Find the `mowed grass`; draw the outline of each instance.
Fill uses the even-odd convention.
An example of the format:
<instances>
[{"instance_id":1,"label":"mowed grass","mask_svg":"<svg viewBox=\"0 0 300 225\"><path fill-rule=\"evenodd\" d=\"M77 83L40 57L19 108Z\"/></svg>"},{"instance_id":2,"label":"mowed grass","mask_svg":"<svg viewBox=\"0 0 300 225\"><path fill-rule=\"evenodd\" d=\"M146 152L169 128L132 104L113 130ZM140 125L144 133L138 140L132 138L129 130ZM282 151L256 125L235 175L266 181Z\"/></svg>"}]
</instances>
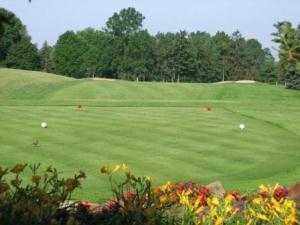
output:
<instances>
[{"instance_id":1,"label":"mowed grass","mask_svg":"<svg viewBox=\"0 0 300 225\"><path fill-rule=\"evenodd\" d=\"M222 181L227 190L236 189L242 191L252 191L261 183L273 184L277 182L288 185L300 179L300 92L289 90L279 87L262 84L200 84L140 83L120 81L95 81L88 79L79 80L48 74L18 70L0 69L0 163L2 167L11 166L19 162L34 163L41 162L44 166L52 165L63 171L64 176L69 176L80 170L86 171L88 177L83 183L83 188L75 193L75 198L97 201L110 197L109 184L105 176L100 174L101 165L112 165L116 163L127 163L136 175L148 175L154 177L156 185L170 180L174 182L186 180L204 184L217 180ZM42 129L39 124L45 120L50 126L46 129ZM243 132L239 128L239 123L245 123L246 128ZM32 147L32 142L39 139L39 147ZM205 109L210 104L213 109L210 113ZM83 104L83 109L77 109L76 104Z\"/></svg>"}]
</instances>

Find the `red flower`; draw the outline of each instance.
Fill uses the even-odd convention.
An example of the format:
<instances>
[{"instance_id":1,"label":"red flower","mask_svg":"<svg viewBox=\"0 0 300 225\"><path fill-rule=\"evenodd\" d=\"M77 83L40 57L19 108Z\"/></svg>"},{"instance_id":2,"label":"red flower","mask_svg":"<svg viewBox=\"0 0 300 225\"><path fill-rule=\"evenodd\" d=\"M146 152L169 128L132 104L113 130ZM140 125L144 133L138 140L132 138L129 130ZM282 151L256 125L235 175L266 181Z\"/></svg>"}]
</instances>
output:
<instances>
[{"instance_id":1,"label":"red flower","mask_svg":"<svg viewBox=\"0 0 300 225\"><path fill-rule=\"evenodd\" d=\"M201 193L198 195L199 202L200 200L200 205L206 205L207 201L207 199L206 195L205 195Z\"/></svg>"},{"instance_id":2,"label":"red flower","mask_svg":"<svg viewBox=\"0 0 300 225\"><path fill-rule=\"evenodd\" d=\"M285 198L288 194L288 190L286 188L282 187L280 187L276 188L273 192L273 197L278 201L279 201L283 198Z\"/></svg>"},{"instance_id":3,"label":"red flower","mask_svg":"<svg viewBox=\"0 0 300 225\"><path fill-rule=\"evenodd\" d=\"M133 201L136 195L136 194L131 191L127 191L129 192L125 192L123 195L124 199L128 201Z\"/></svg>"},{"instance_id":4,"label":"red flower","mask_svg":"<svg viewBox=\"0 0 300 225\"><path fill-rule=\"evenodd\" d=\"M232 191L231 194L235 199L236 200L238 201L242 199L241 198L240 194L236 191Z\"/></svg>"},{"instance_id":5,"label":"red flower","mask_svg":"<svg viewBox=\"0 0 300 225\"><path fill-rule=\"evenodd\" d=\"M109 211L111 211L115 209L116 209L117 205L118 207L118 202L114 200L109 200L106 204L106 205L105 209Z\"/></svg>"},{"instance_id":6,"label":"red flower","mask_svg":"<svg viewBox=\"0 0 300 225\"><path fill-rule=\"evenodd\" d=\"M79 201L79 206L85 209L89 209L92 205L90 202L86 201L81 201L80 203Z\"/></svg>"},{"instance_id":7,"label":"red flower","mask_svg":"<svg viewBox=\"0 0 300 225\"><path fill-rule=\"evenodd\" d=\"M209 189L205 186L201 186L199 189L199 191L198 195L202 195L201 194L207 197L211 194L210 193Z\"/></svg>"},{"instance_id":8,"label":"red flower","mask_svg":"<svg viewBox=\"0 0 300 225\"><path fill-rule=\"evenodd\" d=\"M193 191L193 190L195 187L196 186L192 183L188 183L188 185L187 185L189 190L192 191Z\"/></svg>"},{"instance_id":9,"label":"red flower","mask_svg":"<svg viewBox=\"0 0 300 225\"><path fill-rule=\"evenodd\" d=\"M268 197L268 192L264 191L262 192L258 192L260 193L258 194L264 198Z\"/></svg>"},{"instance_id":10,"label":"red flower","mask_svg":"<svg viewBox=\"0 0 300 225\"><path fill-rule=\"evenodd\" d=\"M184 189L184 185L182 183L178 183L177 185L176 183L175 189L176 187L176 191L180 194L182 194L182 193Z\"/></svg>"}]
</instances>

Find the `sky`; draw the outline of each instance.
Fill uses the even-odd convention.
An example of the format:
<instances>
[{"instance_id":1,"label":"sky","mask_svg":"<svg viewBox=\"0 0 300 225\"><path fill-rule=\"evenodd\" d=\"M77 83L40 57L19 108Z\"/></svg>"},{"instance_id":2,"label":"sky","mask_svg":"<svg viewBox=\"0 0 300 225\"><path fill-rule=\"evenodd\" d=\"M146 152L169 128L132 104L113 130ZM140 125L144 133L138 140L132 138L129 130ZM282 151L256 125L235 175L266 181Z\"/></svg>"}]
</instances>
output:
<instances>
[{"instance_id":1,"label":"sky","mask_svg":"<svg viewBox=\"0 0 300 225\"><path fill-rule=\"evenodd\" d=\"M152 34L159 32L175 32L181 30L185 30L189 32L196 31L205 31L213 35L218 31L224 31L230 34L238 29L246 39L254 38L258 39L264 47L271 48L274 55L276 46L272 41L271 33L275 32L273 25L275 22L286 20L292 22L295 26L299 24L300 20L300 0L32 0L32 4L25 0L0 0L0 6L13 12L20 18L25 25L34 42L40 47L46 39L49 44L53 45L61 34L68 30L81 30L88 27L99 29L105 27L105 23L112 14L128 7L134 7L145 16L144 27Z\"/></svg>"}]
</instances>

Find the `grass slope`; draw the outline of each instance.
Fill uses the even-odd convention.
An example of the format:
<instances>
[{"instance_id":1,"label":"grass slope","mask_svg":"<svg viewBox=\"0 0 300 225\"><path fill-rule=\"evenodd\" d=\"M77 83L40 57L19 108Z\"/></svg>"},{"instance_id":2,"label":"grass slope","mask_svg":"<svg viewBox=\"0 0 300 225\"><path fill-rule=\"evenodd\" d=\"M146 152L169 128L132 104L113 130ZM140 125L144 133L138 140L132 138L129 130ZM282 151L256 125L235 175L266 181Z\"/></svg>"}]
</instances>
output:
<instances>
[{"instance_id":1,"label":"grass slope","mask_svg":"<svg viewBox=\"0 0 300 225\"><path fill-rule=\"evenodd\" d=\"M190 180L200 183L206 183L220 179L228 190L235 187L242 191L253 190L260 182L269 183L279 182L288 185L300 178L300 92L263 84L195 84L139 83L120 81L93 81L88 79L76 80L55 75L18 70L0 69L0 166L10 166L18 162L41 162L45 165L53 164L66 174L71 175L80 169L88 173L88 178L83 185L83 189L77 192L75 197L93 200L109 197L109 184L99 172L101 165L125 162L139 175L149 175L155 177L155 182ZM49 129L39 128L42 121L48 121ZM32 148L32 142L38 138L41 147ZM241 122L246 123L246 129L242 133L238 127ZM213 107L213 112L207 112L206 107L210 103ZM80 103L84 109L78 110L75 106Z\"/></svg>"}]
</instances>

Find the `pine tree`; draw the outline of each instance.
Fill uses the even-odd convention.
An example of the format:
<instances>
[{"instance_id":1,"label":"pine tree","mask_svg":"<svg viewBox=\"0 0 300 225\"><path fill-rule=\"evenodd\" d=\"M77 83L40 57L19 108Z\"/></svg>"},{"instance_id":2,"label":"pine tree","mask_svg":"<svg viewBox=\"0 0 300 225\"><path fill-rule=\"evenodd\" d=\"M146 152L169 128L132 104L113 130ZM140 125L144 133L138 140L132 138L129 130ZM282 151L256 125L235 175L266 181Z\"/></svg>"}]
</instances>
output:
<instances>
[{"instance_id":1,"label":"pine tree","mask_svg":"<svg viewBox=\"0 0 300 225\"><path fill-rule=\"evenodd\" d=\"M40 67L41 71L47 72L51 72L52 70L52 60L51 55L52 51L52 47L48 45L46 41L45 41L42 47L39 52L40 62Z\"/></svg>"}]
</instances>

